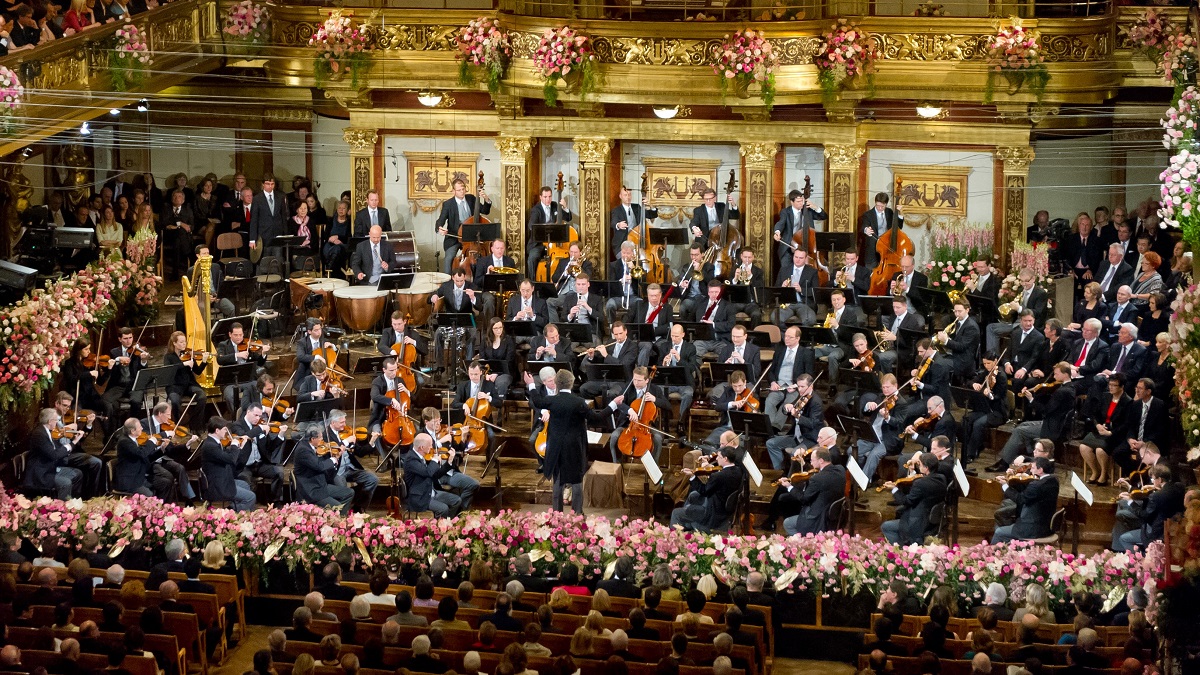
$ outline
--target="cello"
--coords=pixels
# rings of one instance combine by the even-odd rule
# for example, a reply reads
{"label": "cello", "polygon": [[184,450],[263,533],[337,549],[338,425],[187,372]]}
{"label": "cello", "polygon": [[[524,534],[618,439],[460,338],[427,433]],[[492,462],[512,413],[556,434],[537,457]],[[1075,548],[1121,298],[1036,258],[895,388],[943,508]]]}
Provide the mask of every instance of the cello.
{"label": "cello", "polygon": [[381,430],[383,440],[390,445],[394,446],[402,443],[404,422],[407,418],[406,409],[411,403],[410,395],[407,390],[402,389],[398,392],[394,389],[386,393],[387,398],[397,400],[400,405],[400,409],[392,405],[388,406]]}
{"label": "cello", "polygon": [[721,224],[709,231],[710,250],[716,252],[713,261],[715,277],[724,277],[725,273],[736,265],[737,253],[743,246],[743,239],[737,225],[730,224],[729,215],[732,208],[731,199],[733,191],[737,189],[736,171],[731,169],[729,179],[725,186],[727,208],[724,211]]}
{"label": "cello", "polygon": [[[876,246],[879,263],[872,273],[870,291],[870,295],[885,295],[890,293],[890,282],[897,273],[901,272],[900,259],[915,250],[911,239],[901,230],[900,223],[896,221],[886,234],[878,239]],[[897,179],[893,196],[893,200],[899,209],[899,203],[895,201],[895,195],[899,193],[902,183]]]}
{"label": "cello", "polygon": [[[546,255],[540,263],[545,266],[535,271],[537,281],[545,282],[550,281],[554,270],[560,260],[570,259],[569,251],[571,243],[579,241],[579,235],[574,226],[568,226],[568,241],[560,243],[548,243]],[[558,172],[555,184],[557,202],[559,206],[556,210],[555,220],[552,225],[564,225],[562,204],[564,185],[563,172]]]}
{"label": "cello", "polygon": [[648,188],[647,175],[644,171],[641,176],[641,182],[640,191],[642,212],[641,223],[629,229],[627,240],[633,244],[638,253],[635,259],[635,278],[642,278],[648,283],[667,283],[667,267],[662,261],[665,245],[649,245],[650,227],[646,214],[649,201],[646,197]]}
{"label": "cello", "polygon": [[469,242],[463,237],[464,225],[491,223],[489,219],[480,213],[482,199],[478,196],[484,188],[484,171],[479,171],[477,177],[477,190],[476,201],[472,216],[462,222],[457,231],[460,247],[453,264],[455,269],[462,270],[468,282],[473,281],[473,268],[476,261],[481,257],[487,255],[489,244],[478,240]]}
{"label": "cello", "polygon": [[[481,396],[468,398],[464,403],[463,407],[467,414],[464,422],[451,426],[451,435],[455,443],[465,445],[465,453],[470,454],[486,451],[488,444],[487,430],[483,421],[491,413],[490,402]],[[483,386],[490,369],[490,364],[483,364],[482,373],[480,379],[480,394],[483,394]]]}
{"label": "cello", "polygon": [[[794,224],[794,231],[792,235],[793,246],[807,251],[810,263],[817,269],[819,286],[827,286],[829,281],[828,266],[817,246],[815,227],[803,226],[803,210],[801,216],[801,223]],[[802,194],[805,201],[805,209],[810,208],[808,202],[812,192],[811,178],[806,174]]]}
{"label": "cello", "polygon": [[[658,410],[655,404],[647,401],[643,397],[635,400],[630,404],[630,408],[637,414],[637,421],[632,420],[622,432],[618,439],[618,449],[623,455],[638,458],[642,456],[653,449],[653,440],[652,429],[644,420],[648,419],[652,421],[657,418]],[[647,382],[653,380],[657,366],[651,366]]]}

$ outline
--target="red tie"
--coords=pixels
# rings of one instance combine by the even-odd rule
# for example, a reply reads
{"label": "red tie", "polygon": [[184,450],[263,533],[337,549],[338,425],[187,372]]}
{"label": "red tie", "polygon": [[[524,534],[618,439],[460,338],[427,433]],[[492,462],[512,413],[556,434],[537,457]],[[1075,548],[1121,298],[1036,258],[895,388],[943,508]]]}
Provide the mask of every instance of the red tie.
{"label": "red tie", "polygon": [[1082,367],[1086,359],[1088,348],[1088,343],[1084,342],[1081,351],[1081,355],[1077,360],[1074,365],[1077,367]]}
{"label": "red tie", "polygon": [[708,308],[705,313],[702,320],[704,321],[708,321],[715,308],[717,305],[717,303],[712,303]]}
{"label": "red tie", "polygon": [[246,222],[249,222],[250,218],[250,207],[246,205],[245,210],[245,218]]}

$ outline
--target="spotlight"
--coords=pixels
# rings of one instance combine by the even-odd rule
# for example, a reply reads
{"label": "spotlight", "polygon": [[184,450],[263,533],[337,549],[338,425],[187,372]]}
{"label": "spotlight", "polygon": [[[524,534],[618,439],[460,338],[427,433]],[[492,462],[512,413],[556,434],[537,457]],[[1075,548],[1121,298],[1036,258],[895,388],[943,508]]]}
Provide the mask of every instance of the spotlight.
{"label": "spotlight", "polygon": [[22,157],[27,159],[33,155],[33,151],[32,148],[27,146],[22,150],[21,155]]}
{"label": "spotlight", "polygon": [[666,120],[675,118],[679,112],[679,105],[666,107],[654,107],[653,111],[657,118]]}
{"label": "spotlight", "polygon": [[121,110],[117,108],[112,108],[109,112],[110,116],[116,117],[120,115],[121,114]]}
{"label": "spotlight", "polygon": [[137,106],[137,111],[143,113],[148,112],[150,105],[148,99],[144,98],[138,101]]}
{"label": "spotlight", "polygon": [[81,126],[79,132],[81,136],[91,136],[92,131],[88,122],[84,122]]}
{"label": "spotlight", "polygon": [[936,119],[943,116],[943,108],[932,103],[928,102],[921,102],[916,107],[916,112],[918,116],[924,119]]}
{"label": "spotlight", "polygon": [[436,107],[443,101],[443,96],[441,93],[432,91],[422,91],[418,93],[418,101],[425,107]]}

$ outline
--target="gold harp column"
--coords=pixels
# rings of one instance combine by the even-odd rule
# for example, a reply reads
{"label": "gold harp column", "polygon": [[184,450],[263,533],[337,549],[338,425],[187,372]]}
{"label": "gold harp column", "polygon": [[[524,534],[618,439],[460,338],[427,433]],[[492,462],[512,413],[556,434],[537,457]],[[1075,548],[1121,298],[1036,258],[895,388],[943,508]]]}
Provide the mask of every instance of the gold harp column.
{"label": "gold harp column", "polygon": [[[776,156],[779,150],[779,144],[770,140],[763,142],[739,142],[739,154],[744,158],[745,172],[742,185],[745,199],[744,228],[746,244],[755,251],[757,259],[762,261],[765,270],[768,265],[773,266],[772,243],[773,207],[771,190],[774,180],[773,176]],[[772,279],[774,273],[773,269],[768,271]]]}
{"label": "gold harp column", "polygon": [[352,214],[366,206],[368,192],[375,187],[374,153],[378,137],[375,129],[348,127],[343,131],[343,138],[350,150],[352,174],[351,193]]}
{"label": "gold harp column", "polygon": [[515,259],[518,269],[524,269],[525,238],[525,217],[526,199],[528,194],[529,164],[532,148],[536,143],[536,139],[526,136],[499,135],[494,142],[501,155],[500,201],[503,235],[508,245],[509,254]]}
{"label": "gold harp column", "polygon": [[1002,236],[997,236],[996,241],[1003,264],[1007,268],[1011,242],[1024,240],[1027,211],[1027,190],[1029,167],[1035,155],[1034,150],[1027,146],[997,148],[994,155],[1002,162],[1003,168],[1002,180],[1003,192],[1001,203],[1002,212],[998,214],[996,220],[1003,224]]}
{"label": "gold harp column", "polygon": [[824,155],[827,160],[828,185],[827,189],[828,231],[833,232],[854,232],[855,228],[856,205],[855,201],[858,188],[860,159],[865,151],[865,147],[853,144],[824,145]]}
{"label": "gold harp column", "polygon": [[606,221],[608,209],[608,166],[614,141],[606,137],[575,138],[572,149],[577,154],[581,165],[579,179],[580,186],[578,223],[582,245],[587,249],[587,259],[591,260],[595,270],[603,270],[609,247],[609,229]]}

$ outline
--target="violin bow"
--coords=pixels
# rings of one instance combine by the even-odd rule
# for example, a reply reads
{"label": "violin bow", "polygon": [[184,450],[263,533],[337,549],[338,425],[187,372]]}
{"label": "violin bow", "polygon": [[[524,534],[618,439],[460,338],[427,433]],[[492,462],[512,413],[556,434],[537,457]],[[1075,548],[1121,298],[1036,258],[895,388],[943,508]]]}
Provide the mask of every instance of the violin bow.
{"label": "violin bow", "polygon": [[293,380],[296,372],[294,369],[282,388],[277,388],[275,396],[272,401],[270,409],[267,413],[267,420],[269,421],[271,416],[274,412],[275,407],[282,396],[283,391],[286,390]]}
{"label": "violin bow", "polygon": [[180,420],[176,420],[176,428],[182,423],[182,419],[186,418],[187,412],[195,401],[197,395],[194,393],[188,403],[181,412],[180,416]]}

